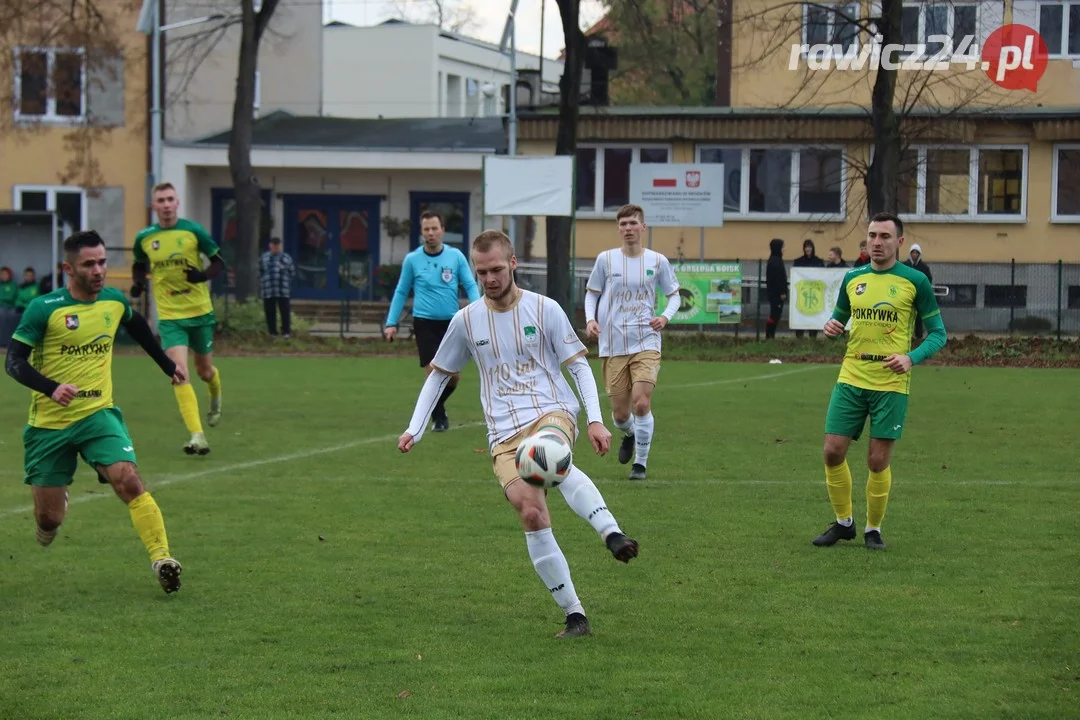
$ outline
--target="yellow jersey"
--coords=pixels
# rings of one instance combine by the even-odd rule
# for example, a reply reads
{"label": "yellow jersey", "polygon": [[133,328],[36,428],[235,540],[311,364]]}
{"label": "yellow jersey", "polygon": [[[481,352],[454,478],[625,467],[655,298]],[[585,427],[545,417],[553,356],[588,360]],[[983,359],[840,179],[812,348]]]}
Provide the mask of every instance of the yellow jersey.
{"label": "yellow jersey", "polygon": [[898,262],[888,270],[877,271],[869,264],[848,271],[842,283],[832,318],[844,323],[851,319],[850,336],[838,381],[863,389],[909,393],[911,373],[898,374],[883,366],[882,361],[891,355],[910,353],[916,313],[925,321],[941,314],[927,275],[904,264]]}
{"label": "yellow jersey", "polygon": [[172,228],[162,228],[157,224],[146,228],[137,235],[134,245],[134,258],[137,263],[149,265],[151,284],[157,308],[158,318],[162,320],[178,320],[199,317],[213,312],[209,282],[191,283],[186,279],[186,271],[190,266],[201,271],[204,267],[201,254],[211,259],[219,253],[219,248],[204,228],[197,223],[181,218]]}
{"label": "yellow jersey", "polygon": [[104,288],[95,301],[87,302],[74,299],[65,287],[36,298],[27,307],[12,337],[32,348],[31,365],[40,373],[55,382],[77,386],[77,395],[66,408],[39,392],[32,393],[28,424],[34,427],[49,429],[63,429],[99,410],[113,406],[111,369],[114,341],[120,324],[129,320],[133,311],[124,293],[114,288]]}

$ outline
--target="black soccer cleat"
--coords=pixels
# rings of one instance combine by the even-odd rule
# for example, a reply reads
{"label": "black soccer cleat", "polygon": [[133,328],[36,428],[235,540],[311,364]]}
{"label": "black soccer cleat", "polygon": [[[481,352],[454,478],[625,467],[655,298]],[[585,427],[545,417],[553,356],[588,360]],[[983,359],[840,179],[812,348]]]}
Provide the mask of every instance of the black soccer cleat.
{"label": "black soccer cleat", "polygon": [[645,466],[637,463],[634,463],[628,477],[631,480],[645,480],[647,473]]}
{"label": "black soccer cleat", "polygon": [[178,591],[181,586],[180,576],[182,572],[182,567],[179,562],[170,557],[155,561],[152,565],[152,569],[162,588],[167,595]]}
{"label": "black soccer cleat", "polygon": [[444,408],[436,407],[431,416],[433,423],[433,432],[446,432],[449,428],[449,422],[447,414]]}
{"label": "black soccer cleat", "polygon": [[883,550],[887,547],[881,538],[880,531],[874,530],[864,532],[864,542],[867,549],[878,550]]}
{"label": "black soccer cleat", "polygon": [[638,555],[639,550],[639,546],[637,542],[621,533],[614,532],[609,534],[605,541],[607,547],[616,559],[622,562],[627,563]]}
{"label": "black soccer cleat", "polygon": [[855,538],[857,534],[854,524],[846,527],[838,522],[834,522],[820,535],[813,540],[813,545],[821,547],[827,547],[833,545],[840,540],[851,540]]}
{"label": "black soccer cleat", "polygon": [[584,614],[578,613],[571,613],[566,617],[565,624],[565,628],[554,636],[559,639],[585,636],[590,634],[590,628],[588,620]]}
{"label": "black soccer cleat", "polygon": [[618,460],[619,464],[625,464],[629,463],[634,454],[636,449],[635,438],[634,434],[631,433],[624,436],[619,449]]}

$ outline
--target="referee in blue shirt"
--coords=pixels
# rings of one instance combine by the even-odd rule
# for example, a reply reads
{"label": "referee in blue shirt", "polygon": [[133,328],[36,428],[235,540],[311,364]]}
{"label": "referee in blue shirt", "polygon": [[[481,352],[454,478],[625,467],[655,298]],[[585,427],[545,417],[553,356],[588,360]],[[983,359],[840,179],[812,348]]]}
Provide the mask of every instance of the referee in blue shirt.
{"label": "referee in blue shirt", "polygon": [[[386,320],[385,338],[392,342],[397,334],[397,324],[410,291],[414,292],[413,327],[421,365],[427,375],[431,370],[430,365],[449,326],[450,321],[460,308],[459,285],[465,289],[470,301],[479,300],[480,293],[471,267],[464,254],[456,248],[444,245],[443,240],[445,230],[441,215],[426,210],[420,217],[421,231],[424,243],[406,256]],[[440,433],[450,427],[444,403],[456,388],[460,377],[458,373],[452,377],[432,413],[433,430]]]}

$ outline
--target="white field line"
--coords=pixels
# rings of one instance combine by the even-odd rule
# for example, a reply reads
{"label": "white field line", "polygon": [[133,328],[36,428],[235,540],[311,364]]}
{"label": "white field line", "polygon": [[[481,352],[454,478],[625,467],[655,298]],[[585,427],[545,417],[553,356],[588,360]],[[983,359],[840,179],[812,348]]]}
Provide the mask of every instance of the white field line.
{"label": "white field line", "polygon": [[[396,434],[363,438],[343,443],[239,463],[212,467],[189,473],[166,475],[158,479],[146,479],[146,486],[151,490],[196,479],[301,459],[348,450],[357,447],[394,441],[400,436]],[[687,384],[665,386],[672,389],[688,387],[699,387],[771,379],[804,372],[829,366],[810,366],[787,371],[740,378],[731,378]],[[110,492],[78,495],[71,498],[70,504],[78,504],[113,496]],[[32,504],[0,510],[0,517],[22,514],[33,511]],[[452,427],[451,431],[484,426],[483,422],[474,422]]]}

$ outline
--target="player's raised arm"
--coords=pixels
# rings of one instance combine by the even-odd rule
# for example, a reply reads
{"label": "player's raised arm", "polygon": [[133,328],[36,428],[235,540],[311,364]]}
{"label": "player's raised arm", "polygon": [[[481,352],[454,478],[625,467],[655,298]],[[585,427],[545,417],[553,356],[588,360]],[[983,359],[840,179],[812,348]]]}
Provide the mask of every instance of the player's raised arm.
{"label": "player's raised arm", "polygon": [[465,327],[462,310],[454,316],[434,358],[430,364],[431,370],[422,387],[407,429],[399,439],[398,446],[402,452],[408,452],[423,435],[429,420],[447,384],[453,375],[460,372],[471,356],[470,348]]}

